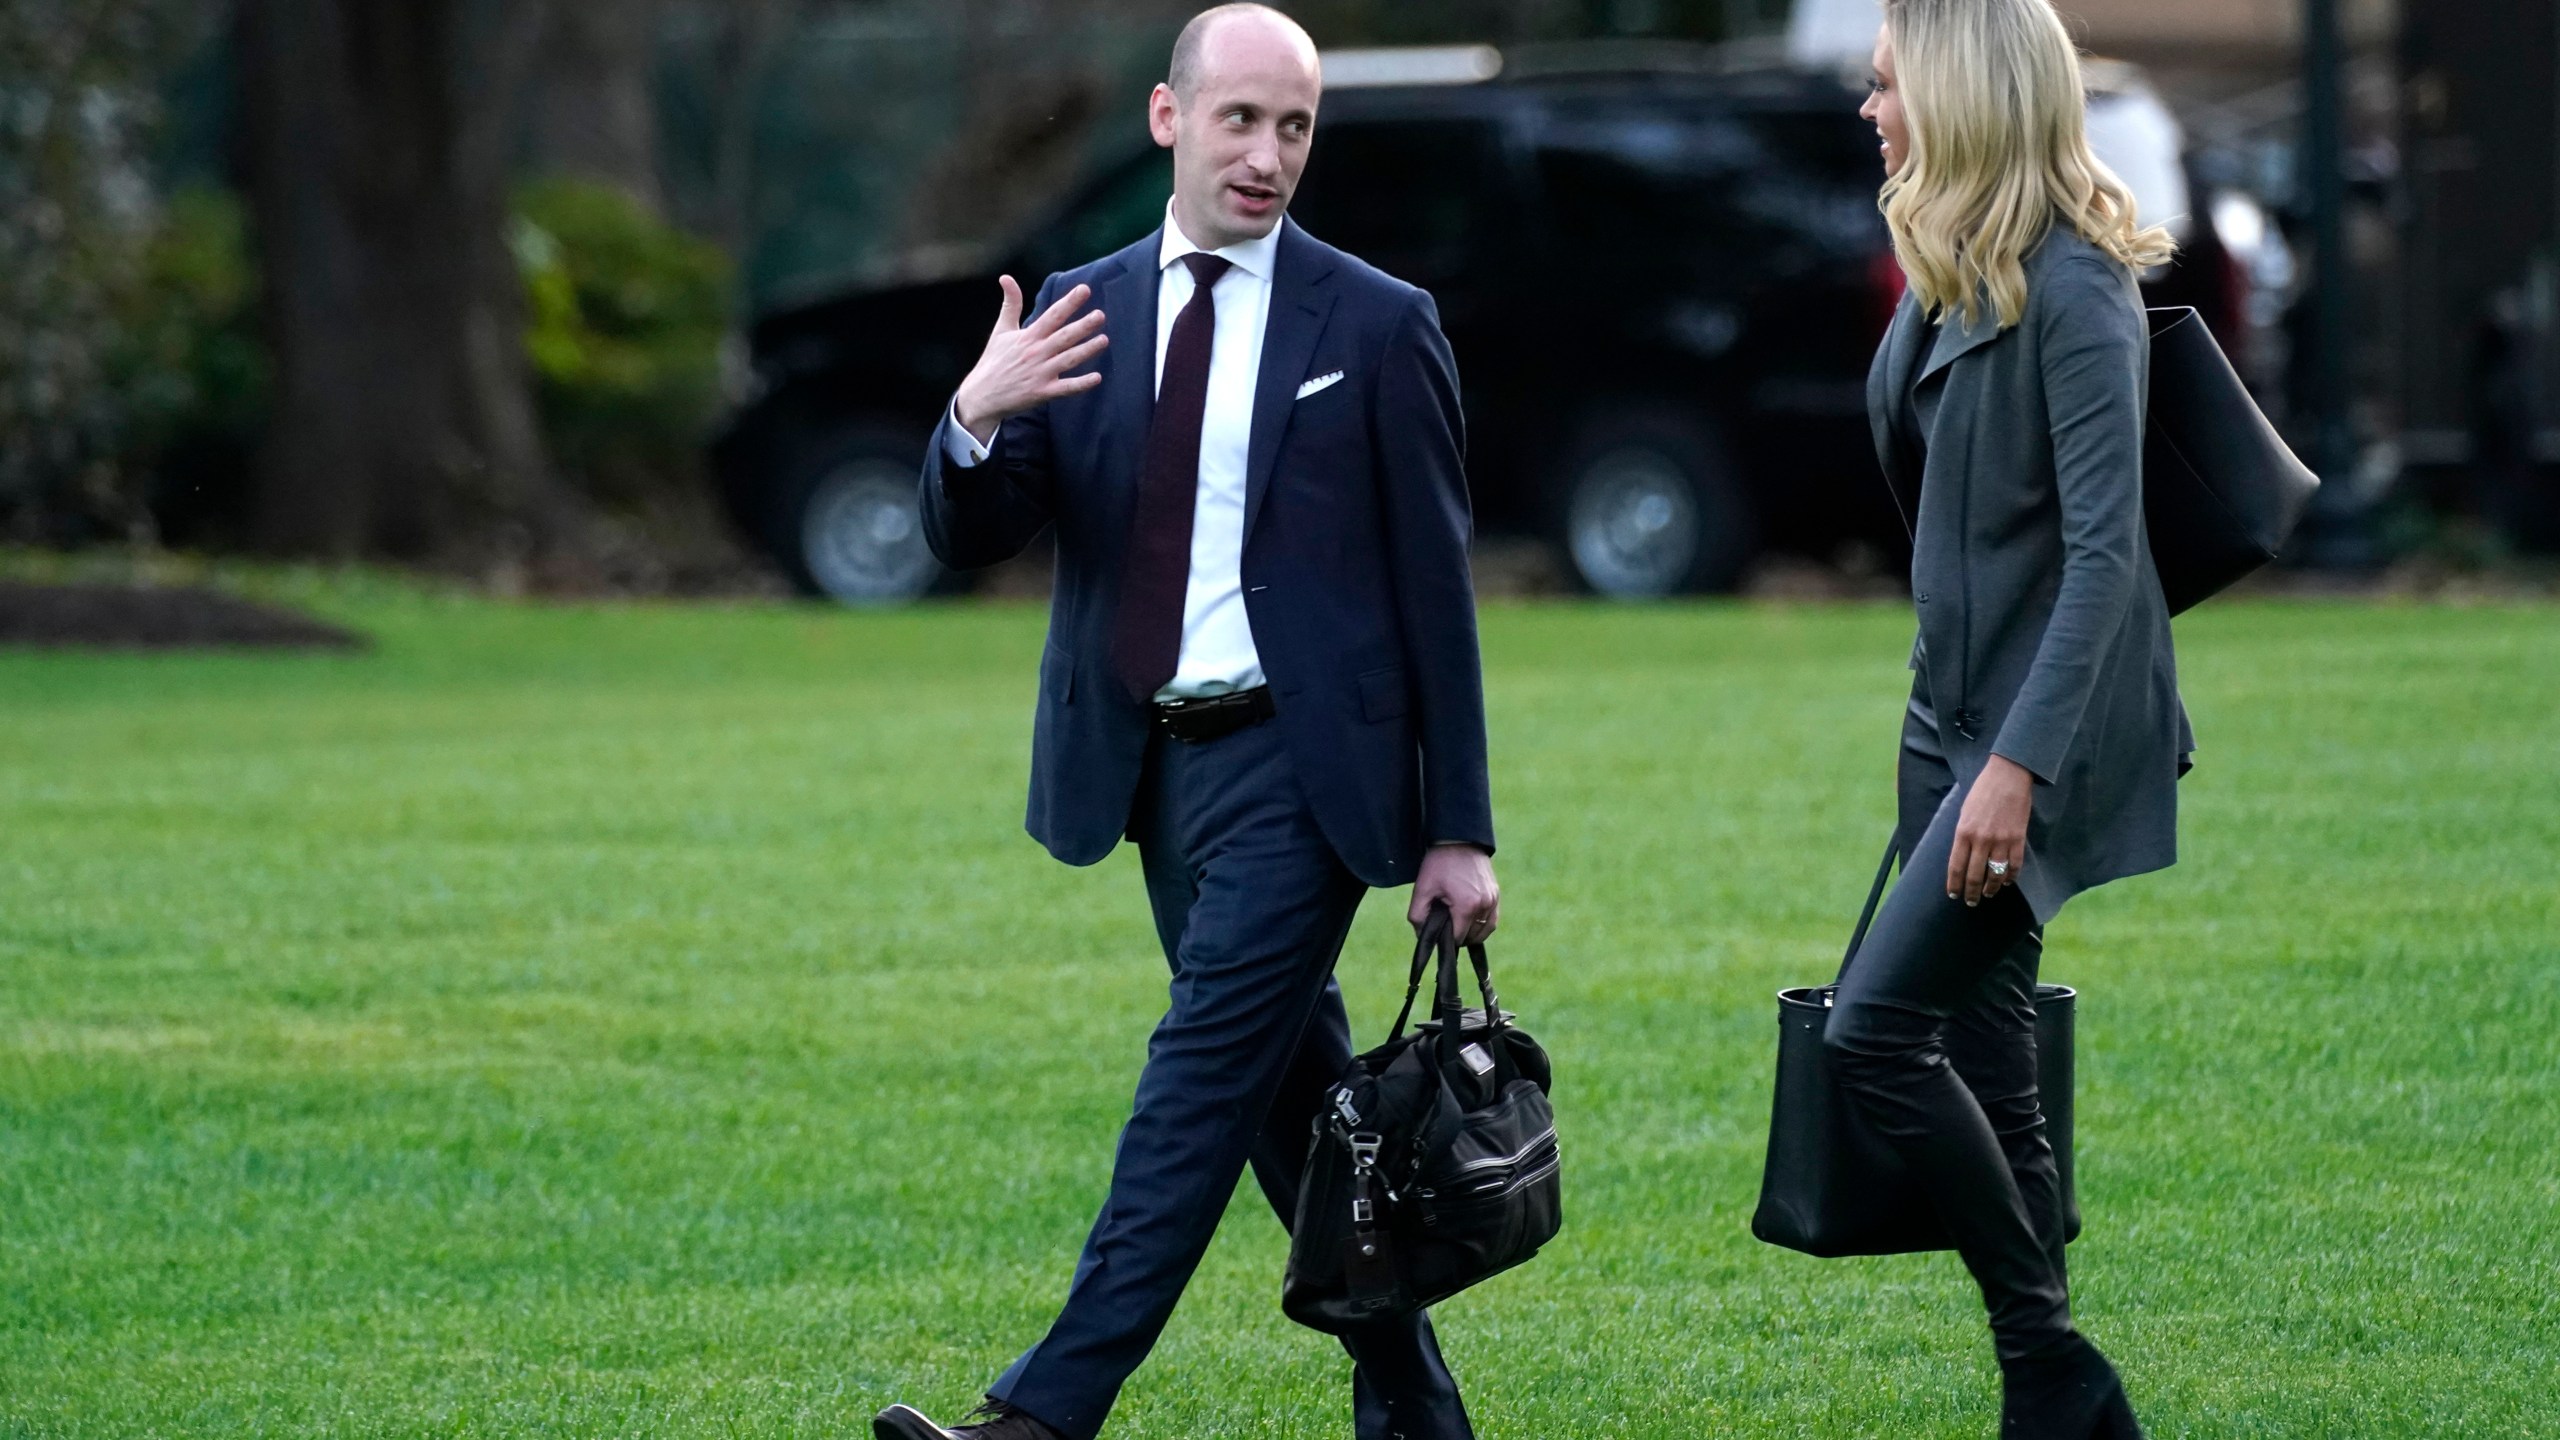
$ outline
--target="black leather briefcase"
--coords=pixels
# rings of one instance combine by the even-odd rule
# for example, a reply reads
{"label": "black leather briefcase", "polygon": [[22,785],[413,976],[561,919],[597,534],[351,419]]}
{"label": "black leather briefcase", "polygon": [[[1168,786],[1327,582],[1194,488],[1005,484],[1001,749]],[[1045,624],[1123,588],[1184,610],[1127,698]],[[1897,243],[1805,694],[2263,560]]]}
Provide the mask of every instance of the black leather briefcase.
{"label": "black leather briefcase", "polygon": [[[1873,1131],[1834,1078],[1822,1040],[1835,984],[1780,991],[1781,1040],[1763,1187],[1751,1230],[1765,1242],[1823,1257],[1909,1253],[1953,1248],[1932,1204],[1890,1145]],[[2039,1099],[2057,1166],[2066,1241],[2081,1231],[2072,1166],[2074,992],[2066,986],[2038,985],[2036,1031]],[[1868,930],[1896,856],[1888,848],[1841,970],[1843,978]]]}
{"label": "black leather briefcase", "polygon": [[[1485,1007],[1465,1008],[1447,911],[1436,907],[1417,945],[1405,1000],[1386,1044],[1356,1058],[1317,1116],[1292,1227],[1292,1243],[1283,1289],[1283,1311],[1302,1324],[1330,1333],[1423,1308],[1532,1257],[1561,1224],[1560,1162],[1546,1053],[1498,1006],[1483,946],[1467,947]],[[1432,1018],[1408,1036],[1406,1029],[1426,968],[1436,955],[1437,981]]]}
{"label": "black leather briefcase", "polygon": [[2271,561],[2301,518],[2319,484],[2266,419],[2193,307],[2149,309],[2151,348],[2143,482],[2147,528],[2154,561],[2170,613],[2181,613]]}

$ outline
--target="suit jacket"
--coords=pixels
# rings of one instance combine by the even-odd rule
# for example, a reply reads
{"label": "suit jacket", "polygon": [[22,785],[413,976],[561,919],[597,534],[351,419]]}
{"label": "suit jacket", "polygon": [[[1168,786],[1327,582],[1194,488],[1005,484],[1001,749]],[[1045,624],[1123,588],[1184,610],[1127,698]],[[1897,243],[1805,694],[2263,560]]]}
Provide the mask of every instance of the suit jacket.
{"label": "suit jacket", "polygon": [[[1914,297],[1905,295],[1869,372],[1868,405],[1879,461],[1914,539],[1912,580],[1928,686],[1955,775],[1968,787],[1992,753],[2019,763],[2038,779],[2020,888],[2041,920],[2085,888],[2175,863],[2177,780],[2194,745],[2176,683],[2169,617],[2149,551],[2141,494],[2142,434],[2147,401],[2148,333],[2135,276],[2060,222],[2026,261],[2028,300],[2019,324],[2003,331],[1986,309],[1970,327],[1950,316],[1933,328]],[[1918,456],[1894,419],[1906,396],[1943,386]]]}
{"label": "suit jacket", "polygon": [[[1457,373],[1430,297],[1283,222],[1251,419],[1241,580],[1254,641],[1316,822],[1349,870],[1374,887],[1410,883],[1426,844],[1453,840],[1493,848]],[[1112,341],[1097,362],[1103,384],[1006,421],[990,459],[975,468],[949,464],[941,430],[931,440],[921,479],[921,513],[934,554],[956,569],[987,565],[1018,554],[1043,527],[1055,524],[1057,558],[1050,627],[1041,670],[1026,828],[1062,861],[1086,865],[1104,858],[1128,828],[1151,719],[1111,671],[1110,647],[1126,544],[1153,407],[1159,237],[1154,234],[1118,253],[1048,279],[1025,314],[1034,317],[1076,283],[1091,284]],[[1340,370],[1345,378],[1299,400],[1301,383]]]}

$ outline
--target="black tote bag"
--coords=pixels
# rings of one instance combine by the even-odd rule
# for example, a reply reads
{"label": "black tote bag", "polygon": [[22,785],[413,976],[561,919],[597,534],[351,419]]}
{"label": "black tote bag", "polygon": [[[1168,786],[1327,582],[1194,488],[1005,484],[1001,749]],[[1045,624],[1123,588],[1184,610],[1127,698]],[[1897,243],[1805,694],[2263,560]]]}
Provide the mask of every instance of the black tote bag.
{"label": "black tote bag", "polygon": [[[1911,1253],[1953,1248],[1931,1204],[1890,1144],[1874,1133],[1834,1078],[1822,1037],[1837,981],[1828,986],[1790,988],[1779,993],[1781,1036],[1763,1189],[1751,1227],[1761,1241],[1823,1257]],[[2072,1135],[2074,989],[2041,983],[2035,996],[2039,1099],[2056,1162],[2067,1241],[2081,1230],[2073,1178]],[[1888,847],[1840,971],[1845,976],[1870,926],[1896,857]]]}
{"label": "black tote bag", "polygon": [[2303,515],[2319,483],[2269,423],[2192,306],[2148,310],[2151,352],[2143,479],[2146,527],[2169,613],[2180,614],[2273,560]]}

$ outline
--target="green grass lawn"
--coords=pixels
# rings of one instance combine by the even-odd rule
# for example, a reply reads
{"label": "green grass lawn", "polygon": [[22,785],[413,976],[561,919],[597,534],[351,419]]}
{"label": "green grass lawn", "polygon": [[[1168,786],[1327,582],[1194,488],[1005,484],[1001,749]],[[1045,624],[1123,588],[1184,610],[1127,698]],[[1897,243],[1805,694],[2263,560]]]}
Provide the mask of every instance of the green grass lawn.
{"label": "green grass lawn", "polygon": [[[535,608],[347,589],[319,599],[380,642],[358,657],[0,657],[0,1436],[853,1435],[890,1398],[957,1409],[1046,1325],[1091,1216],[1164,979],[1129,852],[1088,873],[1053,864],[1018,828],[1040,613],[1003,607],[860,615],[780,608]],[[2054,929],[2047,976],[2081,986],[2079,1305],[2159,1437],[2560,1436],[2560,609],[2230,603],[2179,623],[2187,692],[2201,739],[2179,869],[2083,897]],[[1821,1263],[1750,1240],[1780,985],[1827,978],[1886,826],[1909,618],[1897,607],[1492,608],[1485,623],[1506,912],[1503,991],[1558,1057],[1568,1228],[1541,1259],[1443,1307],[1442,1335],[1485,1436],[1989,1436],[1996,1384],[1976,1295],[1951,1256]],[[1121,1437],[1348,1436],[1345,1362],[1277,1311],[1282,1239],[1250,1187],[1109,1433]],[[1396,898],[1365,912],[1343,968],[1364,1040],[1382,1029],[1405,950]]]}

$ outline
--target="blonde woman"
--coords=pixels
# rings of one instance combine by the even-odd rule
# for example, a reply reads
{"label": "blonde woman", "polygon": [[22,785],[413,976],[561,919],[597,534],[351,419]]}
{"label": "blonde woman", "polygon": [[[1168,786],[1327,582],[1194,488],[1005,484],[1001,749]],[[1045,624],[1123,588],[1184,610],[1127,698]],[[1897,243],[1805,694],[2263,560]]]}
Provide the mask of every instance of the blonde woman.
{"label": "blonde woman", "polygon": [[2137,227],[2132,196],[2087,147],[2078,57],[2048,0],[1887,0],[1866,116],[1882,138],[1885,212],[1908,288],[1869,375],[1869,412],[1886,478],[1913,532],[1918,632],[1898,777],[1903,874],[1843,981],[1825,1031],[1836,1072],[1858,1106],[1923,1181],[1985,1297],[2003,1378],[2003,1440],[2123,1440],[2141,1433],[2114,1369],[2071,1323],[2057,1177],[2036,1094],[2032,1004],[2044,925],[2080,890],[2174,862],[2176,784],[2193,744],[2176,687],[2168,615],[2149,555],[2139,485],[2148,342],[2135,273],[2170,256],[2166,233]]}

